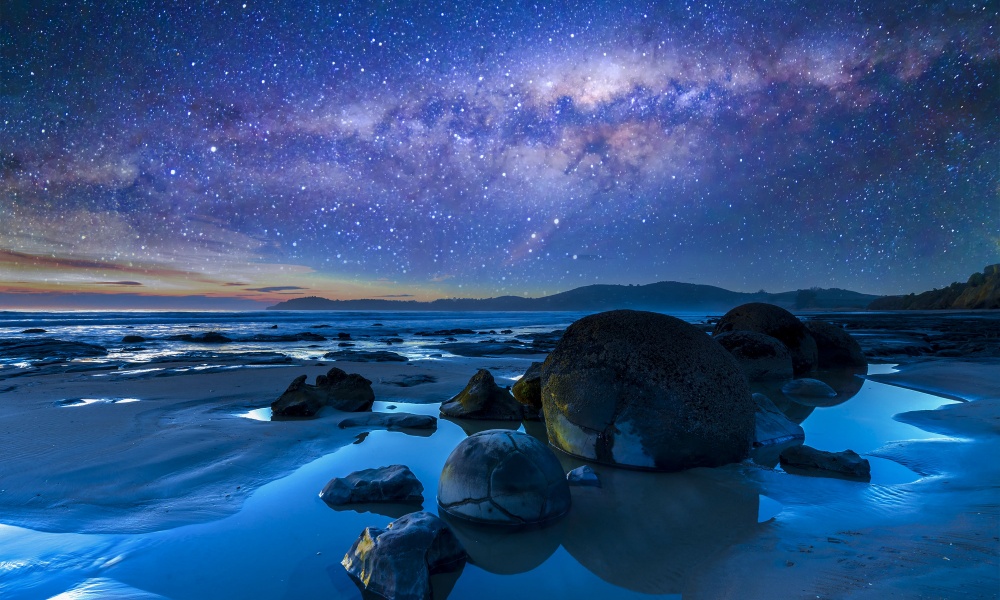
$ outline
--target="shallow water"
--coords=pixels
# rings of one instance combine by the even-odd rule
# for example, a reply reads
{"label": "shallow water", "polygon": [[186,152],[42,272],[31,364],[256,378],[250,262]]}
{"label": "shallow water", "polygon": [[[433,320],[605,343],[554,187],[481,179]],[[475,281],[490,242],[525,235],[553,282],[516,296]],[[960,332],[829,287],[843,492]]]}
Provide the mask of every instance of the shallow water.
{"label": "shallow water", "polygon": [[[47,533],[0,525],[0,596],[7,598],[46,598],[85,583],[101,590],[104,597],[133,597],[140,590],[171,598],[239,597],[268,598],[361,598],[359,593],[338,562],[365,526],[384,526],[408,509],[381,506],[382,513],[332,509],[317,497],[327,480],[364,468],[406,463],[425,486],[424,509],[437,512],[435,494],[440,470],[449,452],[468,434],[459,424],[441,419],[434,435],[417,436],[399,432],[376,431],[358,435],[358,441],[312,462],[254,492],[238,513],[220,520],[140,535],[91,535]],[[733,544],[750,538],[782,521],[782,504],[759,494],[740,465],[667,474],[645,473],[594,465],[603,488],[573,488],[573,507],[568,517],[545,529],[507,533],[450,521],[473,558],[453,584],[450,598],[507,599],[512,597],[587,598],[671,597],[684,591],[688,581],[708,569]],[[854,396],[837,406],[812,408],[802,422],[809,444],[827,450],[853,449],[864,455],[891,440],[939,437],[891,419],[898,412],[938,407],[949,400],[865,380]],[[918,478],[913,472],[885,459],[872,459],[874,482],[890,486]],[[438,406],[401,403],[395,399],[377,402],[373,410],[437,414]],[[584,463],[561,453],[559,458],[567,470]],[[267,408],[232,416],[264,419]],[[540,424],[528,423],[528,434],[545,436]]]}

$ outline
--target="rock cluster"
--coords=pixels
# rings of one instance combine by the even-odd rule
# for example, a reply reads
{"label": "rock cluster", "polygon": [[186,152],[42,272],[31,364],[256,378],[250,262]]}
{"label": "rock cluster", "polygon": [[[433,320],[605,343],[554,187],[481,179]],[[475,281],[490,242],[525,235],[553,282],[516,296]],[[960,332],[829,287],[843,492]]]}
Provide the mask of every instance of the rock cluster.
{"label": "rock cluster", "polygon": [[318,376],[315,385],[306,384],[307,375],[302,375],[295,379],[286,390],[271,406],[273,417],[312,417],[322,408],[326,406],[345,411],[363,411],[370,410],[375,398],[370,381],[358,374],[348,374],[335,366],[329,370],[327,374]]}

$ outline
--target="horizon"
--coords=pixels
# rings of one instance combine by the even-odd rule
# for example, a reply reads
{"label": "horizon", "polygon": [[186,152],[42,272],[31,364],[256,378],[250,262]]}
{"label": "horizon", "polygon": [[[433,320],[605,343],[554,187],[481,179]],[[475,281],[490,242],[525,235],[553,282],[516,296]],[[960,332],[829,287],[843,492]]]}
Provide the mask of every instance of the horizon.
{"label": "horizon", "polygon": [[731,7],[672,2],[628,5],[592,0],[573,6],[509,3],[486,7],[437,1],[386,5],[361,1],[306,9],[291,1],[177,5],[110,0],[99,10],[47,1],[10,4],[0,22],[3,57],[0,139],[0,310],[98,306],[119,310],[256,310],[292,298],[437,300],[446,298],[541,297],[589,285],[636,285],[673,281],[740,291],[839,288],[874,295],[904,295],[947,286],[1000,261],[1000,51],[994,41],[999,10],[985,2],[931,2],[908,6],[800,5],[775,0]]}

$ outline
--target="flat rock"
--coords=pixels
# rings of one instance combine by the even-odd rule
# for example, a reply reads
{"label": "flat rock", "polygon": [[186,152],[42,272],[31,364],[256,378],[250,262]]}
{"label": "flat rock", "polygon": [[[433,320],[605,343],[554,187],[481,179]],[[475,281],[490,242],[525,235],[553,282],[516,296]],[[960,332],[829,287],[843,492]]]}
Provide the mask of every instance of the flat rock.
{"label": "flat rock", "polygon": [[541,381],[542,367],[543,363],[539,362],[532,362],[527,370],[515,384],[512,389],[512,393],[515,399],[522,404],[532,409],[536,412],[542,409],[541,390]]}
{"label": "flat rock", "polygon": [[509,391],[497,385],[491,373],[485,369],[480,369],[470,380],[466,387],[458,394],[449,400],[442,403],[440,409],[442,414],[454,418],[494,420],[510,420],[517,421],[521,420],[523,413],[522,405],[516,401]]}
{"label": "flat rock", "polygon": [[588,465],[584,465],[576,468],[568,472],[566,476],[567,482],[570,486],[587,487],[602,487],[601,483],[595,471]]}
{"label": "flat rock", "polygon": [[373,527],[366,528],[345,555],[341,563],[347,571],[365,591],[393,600],[431,600],[434,594],[430,576],[435,573],[457,571],[464,566],[467,556],[455,535],[441,519],[431,513],[422,511],[406,515],[392,522],[384,529]]}
{"label": "flat rock", "polygon": [[782,467],[798,474],[814,474],[822,476],[829,476],[869,482],[871,478],[869,461],[862,458],[852,450],[847,450],[840,452],[832,452],[822,451],[805,445],[789,447],[782,451],[779,458]]}
{"label": "flat rock", "polygon": [[339,410],[350,411],[363,411],[370,410],[375,398],[370,381],[358,374],[348,374],[335,366],[329,370],[327,374],[318,376],[315,385],[306,384],[307,375],[302,375],[295,379],[281,396],[271,405],[273,417],[313,417],[323,406],[329,406]]}
{"label": "flat rock", "polygon": [[341,350],[343,351],[329,352],[324,354],[324,358],[347,362],[408,362],[408,357],[393,352],[380,350],[378,351],[361,351]]}
{"label": "flat rock", "polygon": [[465,438],[452,452],[446,461],[439,481],[438,494],[439,507],[451,516],[472,521],[516,526],[543,523],[558,519],[568,512],[571,500],[568,485],[559,460],[547,446],[533,437],[516,431],[495,429],[481,432]]}
{"label": "flat rock", "polygon": [[808,378],[800,378],[788,382],[782,386],[782,392],[790,396],[796,396],[808,398],[833,398],[837,396],[837,392],[831,387],[820,380]]}
{"label": "flat rock", "polygon": [[793,375],[793,364],[791,355],[783,343],[777,339],[765,334],[751,331],[733,331],[720,334],[712,338],[733,355],[750,381],[758,381],[774,379],[790,379]]}
{"label": "flat rock", "polygon": [[384,428],[388,430],[407,429],[437,429],[437,418],[429,415],[421,415],[401,412],[399,413],[368,413],[349,417],[341,421],[338,426],[341,429],[357,427]]}
{"label": "flat rock", "polygon": [[792,421],[764,394],[754,393],[752,397],[756,405],[755,422],[755,436],[753,444],[756,447],[782,444],[791,441],[805,439],[804,430],[800,425]]}
{"label": "flat rock", "polygon": [[108,354],[108,350],[101,346],[80,342],[67,341],[50,338],[27,340],[0,340],[0,357],[7,358],[42,359],[67,359],[104,356]]}
{"label": "flat rock", "polygon": [[404,465],[392,465],[390,466],[356,471],[344,477],[331,479],[318,495],[324,502],[336,506],[351,504],[382,503],[423,504],[423,486],[408,467]]}
{"label": "flat rock", "polygon": [[736,360],[726,350],[693,325],[666,315],[642,311],[622,310],[591,315],[572,323],[542,367],[542,403],[550,444],[561,450],[587,460],[651,470],[673,471],[702,466],[717,466],[746,459],[754,436],[754,405],[747,380]]}
{"label": "flat rock", "polygon": [[476,357],[510,355],[523,355],[540,354],[539,350],[535,347],[522,345],[488,341],[486,342],[454,342],[433,346],[434,349],[441,350],[457,356],[470,357]]}
{"label": "flat rock", "polygon": [[403,376],[397,379],[384,381],[379,382],[386,385],[390,385],[400,387],[411,387],[419,385],[437,382],[437,377],[432,375],[422,374]]}
{"label": "flat rock", "polygon": [[733,331],[752,331],[768,335],[779,340],[785,345],[792,357],[794,373],[798,375],[815,369],[818,362],[818,352],[816,342],[804,324],[787,310],[774,305],[763,303],[749,303],[731,309],[720,319],[713,332],[714,336]]}
{"label": "flat rock", "polygon": [[806,321],[805,325],[816,342],[818,351],[818,368],[823,369],[849,367],[866,367],[868,363],[860,344],[843,327],[820,321]]}

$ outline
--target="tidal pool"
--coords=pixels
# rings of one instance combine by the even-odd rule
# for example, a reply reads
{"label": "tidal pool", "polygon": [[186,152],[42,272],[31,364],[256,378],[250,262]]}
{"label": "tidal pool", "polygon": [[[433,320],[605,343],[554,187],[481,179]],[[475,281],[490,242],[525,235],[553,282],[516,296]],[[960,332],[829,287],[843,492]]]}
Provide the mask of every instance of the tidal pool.
{"label": "tidal pool", "polygon": [[[0,595],[4,598],[47,598],[72,589],[76,597],[96,588],[104,598],[362,598],[339,562],[365,526],[384,526],[401,514],[399,506],[366,506],[364,512],[331,509],[317,495],[329,479],[365,468],[405,463],[424,485],[424,509],[437,513],[435,494],[442,465],[453,448],[470,432],[499,425],[511,428],[516,424],[453,422],[441,418],[432,436],[375,430],[358,436],[358,440],[256,490],[236,514],[219,520],[138,535],[47,533],[0,525]],[[573,506],[567,517],[547,528],[510,532],[448,520],[472,557],[459,576],[441,585],[450,598],[484,600],[522,597],[619,599],[680,596],[696,577],[710,571],[728,549],[782,523],[782,504],[761,494],[746,470],[765,468],[748,463],[715,469],[696,469],[679,473],[647,473],[594,465],[603,488],[572,488]],[[864,455],[891,440],[941,437],[893,420],[894,413],[938,407],[948,400],[861,379],[851,397],[831,407],[792,407],[791,412],[805,428],[807,443],[823,450],[853,449]],[[889,485],[917,479],[914,473],[888,460],[872,459],[874,482]],[[376,402],[374,410],[438,415],[438,405],[407,404],[402,397]],[[232,415],[269,421],[268,408]],[[520,430],[544,439],[544,426],[530,422]],[[557,453],[567,471],[583,461]]]}

